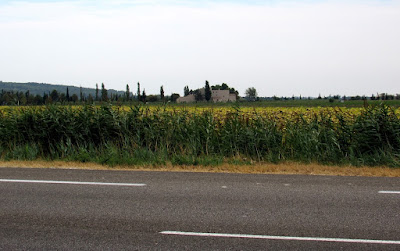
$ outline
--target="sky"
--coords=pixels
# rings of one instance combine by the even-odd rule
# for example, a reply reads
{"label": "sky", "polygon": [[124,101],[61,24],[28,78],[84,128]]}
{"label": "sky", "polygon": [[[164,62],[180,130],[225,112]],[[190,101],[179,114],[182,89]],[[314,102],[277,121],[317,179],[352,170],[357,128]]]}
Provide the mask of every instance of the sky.
{"label": "sky", "polygon": [[125,90],[127,83],[135,93],[138,81],[147,94],[159,94],[160,86],[164,86],[165,94],[178,93],[182,95],[184,86],[194,89],[203,87],[207,79],[211,85],[226,83],[237,89],[243,97],[248,87],[255,87],[259,96],[294,96],[367,95],[379,93],[400,93],[400,0],[305,0],[299,1],[281,0],[216,0],[212,1],[200,0],[71,0],[36,0],[32,1],[12,0],[0,0],[0,80],[6,82],[33,82],[92,87],[103,82],[107,89]]}

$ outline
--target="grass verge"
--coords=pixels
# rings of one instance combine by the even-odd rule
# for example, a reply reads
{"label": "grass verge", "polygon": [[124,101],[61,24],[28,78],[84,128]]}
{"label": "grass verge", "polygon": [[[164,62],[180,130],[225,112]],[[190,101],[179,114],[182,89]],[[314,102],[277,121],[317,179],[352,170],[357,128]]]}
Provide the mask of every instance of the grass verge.
{"label": "grass verge", "polygon": [[378,177],[400,177],[400,168],[376,167],[333,166],[314,164],[305,164],[289,162],[276,164],[266,163],[246,164],[234,165],[236,164],[225,163],[213,166],[189,165],[173,165],[168,163],[164,165],[156,165],[115,166],[111,167],[94,163],[71,162],[61,161],[14,161],[0,161],[0,167],[25,168],[49,168],[72,169],[103,170],[121,170],[160,171],[189,172],[235,173],[260,174],[288,174],[311,175],[355,176]]}

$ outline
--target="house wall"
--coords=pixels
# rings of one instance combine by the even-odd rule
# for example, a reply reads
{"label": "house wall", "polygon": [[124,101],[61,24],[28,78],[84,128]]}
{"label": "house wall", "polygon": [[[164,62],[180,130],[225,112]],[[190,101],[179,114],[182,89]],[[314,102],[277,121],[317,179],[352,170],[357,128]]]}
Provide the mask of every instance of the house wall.
{"label": "house wall", "polygon": [[195,99],[195,95],[191,94],[189,95],[184,97],[180,97],[175,101],[178,103],[189,103],[197,101]]}
{"label": "house wall", "polygon": [[229,100],[228,101],[232,102],[236,102],[237,100],[236,94],[229,94]]}
{"label": "house wall", "polygon": [[236,101],[236,96],[235,94],[231,94],[230,95],[229,90],[212,90],[212,94],[211,99],[213,102],[227,102],[232,101],[232,102]]}
{"label": "house wall", "polygon": [[[235,102],[236,100],[236,96],[235,94],[231,94],[230,95],[229,90],[212,90],[211,101],[214,102]],[[189,103],[196,102],[195,95],[193,94],[191,94],[185,97],[180,97],[175,101],[178,103]],[[203,88],[199,90],[202,94],[204,97],[205,93],[204,88]]]}

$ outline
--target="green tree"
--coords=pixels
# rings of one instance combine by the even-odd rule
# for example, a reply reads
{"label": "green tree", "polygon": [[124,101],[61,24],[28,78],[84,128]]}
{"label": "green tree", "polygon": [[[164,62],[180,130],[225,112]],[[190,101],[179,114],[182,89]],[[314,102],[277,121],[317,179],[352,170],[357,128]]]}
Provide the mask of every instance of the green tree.
{"label": "green tree", "polygon": [[160,96],[162,102],[164,99],[164,89],[162,85],[160,88]]}
{"label": "green tree", "polygon": [[147,98],[145,90],[145,88],[142,93],[141,99],[142,97],[142,102],[146,103],[146,98]]}
{"label": "green tree", "polygon": [[126,91],[125,95],[126,101],[130,101],[130,89],[128,83],[126,86]]}
{"label": "green tree", "polygon": [[181,96],[179,94],[175,93],[173,93],[170,98],[171,102],[176,102],[176,100]]}
{"label": "green tree", "polygon": [[205,86],[205,97],[204,97],[207,102],[211,100],[211,96],[212,94],[210,86],[208,81],[206,79]]}
{"label": "green tree", "polygon": [[38,94],[37,94],[34,99],[34,104],[38,105],[42,105],[44,103],[43,100],[42,96],[41,96]]}
{"label": "green tree", "polygon": [[141,95],[140,88],[140,84],[138,81],[137,86],[137,97],[138,101],[141,101]]}
{"label": "green tree", "polygon": [[184,89],[184,96],[188,96],[190,93],[189,87],[187,86],[185,86]]}
{"label": "green tree", "polygon": [[97,82],[96,84],[96,88],[95,97],[95,101],[99,101],[99,90]]}
{"label": "green tree", "polygon": [[159,100],[157,95],[150,95],[146,97],[146,101],[149,102],[157,102]]}
{"label": "green tree", "polygon": [[57,91],[57,90],[54,89],[50,94],[50,96],[53,102],[58,102],[59,100],[59,95]]}
{"label": "green tree", "polygon": [[29,105],[33,105],[34,103],[34,98],[35,98],[33,94],[30,94],[29,89],[25,94],[27,100],[27,104]]}
{"label": "green tree", "polygon": [[61,103],[64,103],[66,100],[66,94],[64,93],[62,93],[59,95],[59,99]]}
{"label": "green tree", "polygon": [[[66,101],[69,102],[70,100],[69,89],[67,86],[66,95]],[[43,95],[43,97],[44,97],[44,96]]]}
{"label": "green tree", "polygon": [[105,89],[105,87],[104,83],[102,83],[101,90],[101,100],[104,101],[108,101],[108,96],[107,89]]}
{"label": "green tree", "polygon": [[198,89],[194,91],[195,99],[197,101],[202,101],[204,100],[204,96],[203,95],[199,89]]}
{"label": "green tree", "polygon": [[71,101],[74,103],[76,103],[78,100],[79,99],[77,95],[75,94],[74,93],[71,97]]}
{"label": "green tree", "polygon": [[[43,104],[48,104],[49,102],[49,95],[45,93],[44,93],[42,97],[43,101]],[[67,90],[68,92],[68,87]]]}
{"label": "green tree", "polygon": [[258,94],[257,93],[256,89],[254,87],[250,87],[246,89],[245,94],[247,98],[254,101],[255,100],[256,100]]}
{"label": "green tree", "polygon": [[94,99],[93,98],[91,94],[89,94],[87,99],[87,103],[92,104],[93,104]]}
{"label": "green tree", "polygon": [[80,102],[83,102],[84,100],[82,88],[80,85]]}

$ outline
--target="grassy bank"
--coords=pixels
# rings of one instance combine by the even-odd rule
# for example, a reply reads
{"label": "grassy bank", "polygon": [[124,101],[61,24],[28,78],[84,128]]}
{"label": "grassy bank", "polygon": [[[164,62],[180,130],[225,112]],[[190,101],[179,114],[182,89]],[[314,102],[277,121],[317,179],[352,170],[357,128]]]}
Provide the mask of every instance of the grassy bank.
{"label": "grassy bank", "polygon": [[135,106],[128,109],[105,105],[100,107],[88,106],[75,108],[60,106],[34,107],[22,109],[0,110],[0,158],[4,160],[35,160],[39,159],[90,162],[114,166],[122,165],[137,166],[143,165],[158,166],[163,165],[182,166],[220,166],[225,164],[242,165],[253,163],[278,163],[282,162],[315,163],[332,165],[379,166],[400,167],[400,120],[391,107],[386,105],[370,106],[358,113],[350,114],[339,109],[328,110],[324,109],[292,113],[288,116],[269,112],[256,112],[249,114],[236,107],[223,114],[208,110],[200,111],[185,109],[149,109],[145,107]]}

